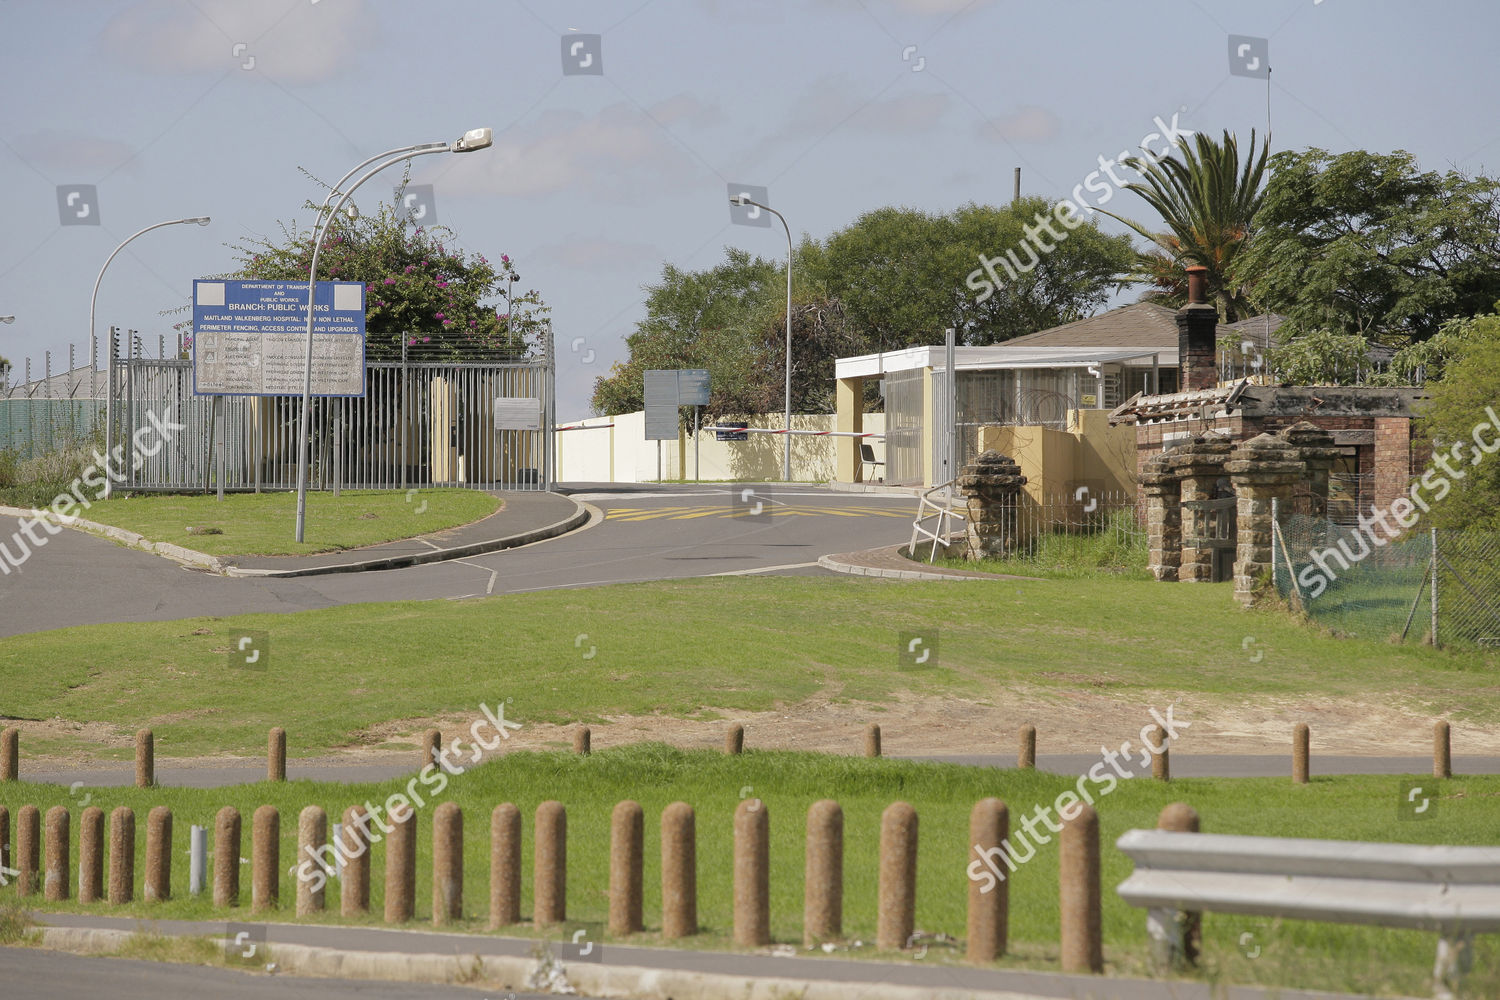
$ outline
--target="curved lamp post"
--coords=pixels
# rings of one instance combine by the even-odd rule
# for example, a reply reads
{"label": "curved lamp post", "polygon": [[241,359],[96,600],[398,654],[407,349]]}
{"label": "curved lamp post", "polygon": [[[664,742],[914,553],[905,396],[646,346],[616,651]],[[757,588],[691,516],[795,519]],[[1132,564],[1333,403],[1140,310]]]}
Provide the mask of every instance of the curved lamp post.
{"label": "curved lamp post", "polygon": [[776,216],[781,222],[786,233],[788,246],[787,267],[786,338],[785,383],[784,397],[785,401],[785,437],[783,479],[787,482],[791,482],[791,402],[790,398],[792,358],[791,338],[792,320],[792,263],[793,249],[790,231],[784,216],[774,209],[752,200],[743,194],[730,199],[731,204],[742,207],[750,206],[762,209]]}
{"label": "curved lamp post", "polygon": [[[366,159],[343,176],[330,190],[324,200],[313,238],[313,252],[309,270],[304,387],[298,425],[298,470],[295,538],[299,544],[305,539],[306,493],[308,466],[308,430],[312,373],[314,306],[317,264],[323,238],[332,219],[337,216],[356,189],[383,169],[416,156],[442,152],[464,153],[483,149],[492,145],[492,130],[488,128],[471,129],[453,143],[441,142],[420,144],[389,150]],[[360,170],[377,161],[381,161],[362,175],[345,191],[340,192],[346,181]],[[341,195],[331,212],[327,210],[329,202],[336,195]]]}
{"label": "curved lamp post", "polygon": [[[90,309],[90,343],[91,395],[97,399],[97,344],[95,336],[95,313],[98,293],[105,271],[114,258],[131,242],[140,236],[155,229],[173,225],[196,224],[205,227],[212,220],[208,217],[193,217],[164,221],[144,228],[133,234],[119,244],[106,260],[99,273],[92,293]],[[114,424],[113,419],[112,391],[114,386],[113,355],[112,350],[107,363],[106,426],[106,461],[112,461]],[[107,468],[105,478],[104,498],[108,499],[112,492],[113,481]]]}

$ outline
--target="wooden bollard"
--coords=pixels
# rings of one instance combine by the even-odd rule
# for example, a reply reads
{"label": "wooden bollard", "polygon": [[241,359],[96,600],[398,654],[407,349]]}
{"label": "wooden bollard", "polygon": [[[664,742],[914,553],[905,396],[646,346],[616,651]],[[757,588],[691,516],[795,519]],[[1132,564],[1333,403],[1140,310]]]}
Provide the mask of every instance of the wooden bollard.
{"label": "wooden bollard", "polygon": [[1293,752],[1293,783],[1305,784],[1309,782],[1310,760],[1310,731],[1308,725],[1304,723],[1298,723],[1294,729]]}
{"label": "wooden bollard", "polygon": [[153,787],[155,783],[154,762],[154,735],[151,729],[141,729],[135,735],[135,786],[141,788]]}
{"label": "wooden bollard", "polygon": [[157,805],[148,812],[146,842],[146,868],[143,889],[143,898],[148,902],[163,902],[170,899],[171,858],[172,854],[172,814],[169,808]]}
{"label": "wooden bollard", "polygon": [[[967,959],[971,962],[991,962],[1005,954],[1008,944],[1008,879],[1001,877],[1008,834],[1008,807],[1001,799],[990,797],[977,802],[971,811],[969,830],[969,872],[967,923]],[[987,875],[992,881],[988,887],[982,884]]]}
{"label": "wooden bollard", "polygon": [[7,807],[0,805],[0,867],[11,869],[12,855],[11,851],[10,822],[10,814]]}
{"label": "wooden bollard", "polygon": [[843,833],[844,819],[841,807],[835,800],[823,799],[812,804],[807,815],[804,896],[804,944],[808,947],[842,938],[843,866]]}
{"label": "wooden bollard", "polygon": [[341,832],[344,862],[340,888],[341,913],[345,918],[367,914],[370,908],[371,845],[367,829],[362,825],[368,821],[361,807],[351,806],[344,811]]}
{"label": "wooden bollard", "polygon": [[539,926],[564,922],[566,917],[566,810],[562,803],[550,800],[537,805],[534,820],[534,924]]}
{"label": "wooden bollard", "polygon": [[284,782],[286,778],[286,733],[283,727],[274,727],[269,732],[267,750],[267,781],[274,782]]}
{"label": "wooden bollard", "polygon": [[[1157,828],[1166,831],[1200,833],[1200,818],[1197,812],[1185,803],[1171,803],[1163,809],[1159,816]],[[1194,963],[1201,950],[1201,911],[1186,911],[1179,915],[1181,937],[1182,957],[1188,963]],[[1175,956],[1165,954],[1162,958],[1169,964],[1175,960]]]}
{"label": "wooden bollard", "polygon": [[435,926],[443,926],[463,919],[463,832],[461,807],[450,801],[441,804],[433,811],[433,849],[432,921]]}
{"label": "wooden bollard", "polygon": [[572,734],[573,750],[576,755],[589,755],[591,751],[591,731],[589,726],[579,726],[574,729]]}
{"label": "wooden bollard", "polygon": [[[82,812],[80,818],[79,841],[79,880],[78,899],[80,903],[94,903],[104,898],[103,868],[104,854],[104,812],[99,806],[88,806]],[[0,825],[0,838],[9,832]]]}
{"label": "wooden bollard", "polygon": [[66,807],[59,805],[49,809],[46,815],[45,832],[45,869],[43,887],[45,899],[51,901],[64,901],[70,898],[71,875],[70,840],[70,814]]}
{"label": "wooden bollard", "polygon": [[1064,819],[1059,846],[1060,936],[1062,971],[1101,973],[1103,969],[1102,938],[1102,912],[1099,823],[1096,810],[1091,805],[1079,804],[1072,819]]}
{"label": "wooden bollard", "polygon": [[121,905],[133,901],[135,845],[135,823],[133,811],[129,807],[121,806],[114,809],[110,814],[109,833],[110,838],[109,902],[113,905]]}
{"label": "wooden bollard", "polygon": [[612,812],[610,858],[609,933],[619,938],[643,930],[643,883],[644,815],[642,807],[637,802],[626,800],[617,803]]}
{"label": "wooden bollard", "polygon": [[490,914],[489,925],[491,930],[519,923],[521,919],[521,856],[522,852],[521,817],[519,809],[513,803],[502,803],[493,810],[491,820],[490,889]]}
{"label": "wooden bollard", "polygon": [[[303,864],[308,862],[321,868],[332,859],[327,856],[327,814],[321,806],[309,805],[301,810],[298,817],[298,848],[294,870],[300,871]],[[303,878],[298,875],[295,898],[295,911],[297,916],[305,916],[324,911],[326,903],[326,881],[336,873],[324,870],[320,873],[325,877]],[[334,861],[333,866],[336,872],[337,866]]]}
{"label": "wooden bollard", "polygon": [[1438,721],[1434,728],[1434,750],[1433,773],[1435,778],[1444,779],[1451,778],[1452,774],[1451,761],[1451,737],[1450,724],[1446,721]]}
{"label": "wooden bollard", "polygon": [[15,727],[6,727],[0,734],[0,781],[18,781],[19,765],[19,730]]}
{"label": "wooden bollard", "polygon": [[737,723],[731,725],[725,736],[724,752],[729,755],[738,755],[743,752],[744,742],[744,730],[743,725]]}
{"label": "wooden bollard", "polygon": [[386,923],[402,923],[410,921],[415,916],[416,814],[413,808],[406,806],[387,813],[387,820],[392,827],[387,836],[385,862],[385,897],[384,918]]}
{"label": "wooden bollard", "polygon": [[878,724],[872,723],[866,727],[864,738],[864,756],[868,758],[877,758],[881,756],[881,729]]}
{"label": "wooden bollard", "polygon": [[895,802],[883,812],[880,832],[877,929],[876,942],[878,949],[897,950],[905,948],[915,928],[915,898],[918,833],[918,817],[913,807],[904,802]]}
{"label": "wooden bollard", "polygon": [[22,896],[34,895],[38,890],[41,866],[41,811],[34,805],[27,804],[20,808],[17,815],[16,856],[15,868],[19,871],[17,882],[17,895]]}
{"label": "wooden bollard", "polygon": [[733,902],[733,941],[740,946],[759,947],[770,943],[769,918],[769,823],[768,810],[759,798],[741,800],[734,815]]}
{"label": "wooden bollard", "polygon": [[691,806],[681,801],[669,804],[663,811],[661,822],[662,882],[662,935],[667,941],[697,934],[696,903],[696,865],[695,814]]}
{"label": "wooden bollard", "polygon": [[252,913],[276,909],[279,901],[279,853],[280,835],[279,812],[274,806],[262,805],[254,811],[252,821]]}
{"label": "wooden bollard", "polygon": [[1152,767],[1152,777],[1157,780],[1164,781],[1170,781],[1169,752],[1165,730],[1159,725],[1153,725],[1147,739],[1147,748],[1151,755]]}
{"label": "wooden bollard", "polygon": [[[241,817],[237,809],[227,806],[218,811],[215,822],[213,905],[217,908],[237,906],[239,901],[240,879]],[[113,892],[113,874],[111,882]]]}
{"label": "wooden bollard", "polygon": [[1023,769],[1034,769],[1036,756],[1036,729],[1034,725],[1028,724],[1022,726],[1019,733],[1018,768]]}
{"label": "wooden bollard", "polygon": [[425,731],[421,741],[419,769],[425,768],[428,764],[440,764],[441,757],[442,739],[440,730],[433,728]]}

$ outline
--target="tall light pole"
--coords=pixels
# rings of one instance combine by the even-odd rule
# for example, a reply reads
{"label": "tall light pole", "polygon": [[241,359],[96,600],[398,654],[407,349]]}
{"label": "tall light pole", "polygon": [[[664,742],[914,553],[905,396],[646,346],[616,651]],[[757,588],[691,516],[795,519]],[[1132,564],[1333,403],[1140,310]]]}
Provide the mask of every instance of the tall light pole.
{"label": "tall light pole", "polygon": [[[295,538],[299,544],[305,539],[306,493],[308,466],[308,431],[313,350],[314,302],[317,263],[323,238],[332,219],[336,217],[356,189],[383,169],[416,156],[442,152],[464,153],[484,149],[492,145],[492,130],[488,128],[471,129],[451,143],[441,142],[420,144],[389,150],[366,159],[343,176],[330,190],[323,203],[313,236],[313,252],[309,270],[304,386],[298,426],[298,471]],[[327,211],[329,201],[340,193],[346,181],[361,169],[377,160],[381,161],[365,173],[343,192],[331,212]]]}
{"label": "tall light pole", "polygon": [[[147,232],[167,226],[191,224],[206,226],[212,220],[208,217],[192,217],[161,222],[141,229],[120,243],[105,261],[99,273],[92,293],[90,309],[90,340],[91,396],[97,400],[97,344],[95,334],[95,315],[98,291],[104,274],[112,260],[131,242]],[[113,355],[111,351],[107,364],[106,417],[106,461],[112,462],[113,438],[113,416],[112,391],[114,386]],[[104,498],[108,499],[112,492],[113,481],[107,468],[105,478]]]}
{"label": "tall light pole", "polygon": [[730,199],[731,204],[742,207],[751,206],[770,212],[780,220],[786,233],[788,249],[787,260],[786,335],[785,382],[784,395],[785,407],[784,420],[785,440],[783,474],[783,481],[791,482],[791,380],[792,358],[791,333],[792,327],[792,265],[793,249],[790,231],[784,216],[774,209],[752,200],[747,196],[742,194]]}

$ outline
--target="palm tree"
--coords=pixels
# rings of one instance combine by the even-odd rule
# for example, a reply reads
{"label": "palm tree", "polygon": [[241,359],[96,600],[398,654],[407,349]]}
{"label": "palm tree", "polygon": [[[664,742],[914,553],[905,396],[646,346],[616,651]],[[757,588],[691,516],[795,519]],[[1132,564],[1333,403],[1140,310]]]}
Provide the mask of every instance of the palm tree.
{"label": "palm tree", "polygon": [[[1128,182],[1124,189],[1134,191],[1158,212],[1167,229],[1157,233],[1138,223],[1101,209],[1152,243],[1153,249],[1138,255],[1134,269],[1123,277],[1126,283],[1147,283],[1153,287],[1144,297],[1169,303],[1185,294],[1187,265],[1207,267],[1207,287],[1225,322],[1233,322],[1252,311],[1245,286],[1232,278],[1232,266],[1254,238],[1253,220],[1264,198],[1261,183],[1268,155],[1268,142],[1262,141],[1258,159],[1253,154],[1240,164],[1236,137],[1226,130],[1221,143],[1199,132],[1191,143],[1179,141],[1179,154],[1164,159],[1129,158],[1123,162],[1141,175],[1144,182]],[[1250,145],[1253,151],[1257,140],[1252,130]]]}

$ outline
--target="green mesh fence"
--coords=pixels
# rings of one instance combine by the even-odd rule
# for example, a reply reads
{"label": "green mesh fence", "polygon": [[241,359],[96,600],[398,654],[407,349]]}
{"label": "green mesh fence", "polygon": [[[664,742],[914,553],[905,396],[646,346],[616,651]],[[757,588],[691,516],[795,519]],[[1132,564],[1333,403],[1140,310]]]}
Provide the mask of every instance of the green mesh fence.
{"label": "green mesh fence", "polygon": [[94,424],[103,425],[104,402],[100,400],[80,399],[0,399],[0,450],[10,450],[20,459],[25,460],[60,450],[88,437]]}
{"label": "green mesh fence", "polygon": [[1389,540],[1377,525],[1368,528],[1298,515],[1280,517],[1274,533],[1274,581],[1279,594],[1298,599],[1308,615],[1322,625],[1346,635],[1382,641],[1392,639],[1470,647],[1500,647],[1500,533],[1415,528],[1399,539]]}

